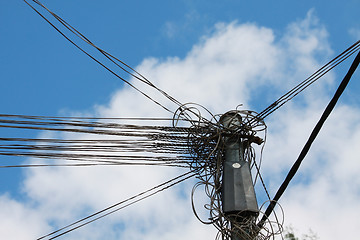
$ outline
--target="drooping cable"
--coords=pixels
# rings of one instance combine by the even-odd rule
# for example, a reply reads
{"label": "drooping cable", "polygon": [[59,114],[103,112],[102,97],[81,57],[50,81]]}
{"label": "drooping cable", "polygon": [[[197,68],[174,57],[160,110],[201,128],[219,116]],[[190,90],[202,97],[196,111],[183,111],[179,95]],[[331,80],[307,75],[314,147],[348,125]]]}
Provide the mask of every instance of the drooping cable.
{"label": "drooping cable", "polygon": [[90,215],[70,224],[50,233],[39,238],[36,240],[47,239],[49,240],[54,239],[71,232],[82,227],[118,211],[134,204],[145,199],[165,190],[190,178],[196,175],[190,171],[189,171],[154,187],[150,189],[140,193],[125,200],[117,203],[113,205],[95,213]]}
{"label": "drooping cable", "polygon": [[360,40],[351,46],[322,67],[306,79],[282,96],[256,116],[260,119],[263,119],[281,107],[286,103],[296,96],[327,73],[359,50],[360,48]]}
{"label": "drooping cable", "polygon": [[[219,186],[221,182],[221,156],[222,152],[218,141],[221,134],[230,134],[217,129],[218,125],[199,117],[199,121],[191,122],[192,128],[185,128],[180,131],[167,129],[153,128],[146,129],[146,132],[135,128],[124,127],[119,129],[118,125],[98,123],[87,123],[75,121],[55,121],[50,124],[42,119],[38,119],[34,122],[28,119],[22,121],[18,120],[15,125],[6,121],[0,121],[0,127],[24,129],[59,131],[81,133],[88,133],[100,135],[110,135],[128,137],[147,137],[149,141],[139,140],[131,143],[122,142],[116,147],[112,146],[115,142],[88,143],[72,142],[65,146],[63,142],[51,143],[22,144],[16,143],[4,144],[0,149],[0,155],[12,155],[11,151],[15,149],[17,156],[34,156],[38,158],[52,158],[65,159],[69,161],[84,161],[83,166],[114,164],[152,165],[153,164],[177,166],[190,166],[192,170],[206,187],[206,192],[210,198],[211,204],[206,206],[210,210],[211,222],[219,229],[220,235],[223,239],[229,239],[231,228],[231,221],[222,215]],[[335,67],[360,49],[360,40],[302,82],[285,94],[263,111],[254,117],[250,114],[249,126],[253,127],[251,123],[255,123],[271,114],[300,93]],[[44,9],[54,17],[60,24],[77,37],[94,48],[123,71],[143,83],[156,90],[179,107],[179,113],[186,118],[194,114],[193,110],[185,109],[181,103],[157,87],[139,73],[120,60],[98,47],[77,30],[57,15],[48,9],[37,0],[31,1]],[[300,165],[323,123],[316,126],[309,140],[274,198],[270,203],[257,226],[262,229],[266,221]],[[173,112],[112,70],[73,41],[30,4],[25,0],[24,1],[30,6],[65,38],[75,46],[107,70],[152,101],[167,111]],[[154,154],[161,149],[166,153],[176,154],[176,160],[159,157],[140,156],[142,162],[136,162],[139,156],[117,155],[120,152],[144,151],[148,153]],[[107,213],[93,219],[89,219],[77,226],[69,225],[70,229],[62,233],[56,231],[51,239],[56,238],[107,215]],[[151,141],[160,137],[169,142],[152,152]],[[246,154],[249,161],[256,158],[252,148],[248,148]],[[249,142],[254,140],[255,133],[251,136],[232,132],[244,138]],[[257,175],[265,188],[259,171],[260,165],[254,162]],[[91,155],[83,153],[89,148],[98,153]],[[51,166],[51,164],[34,164],[33,167],[40,166]],[[276,231],[270,230],[266,231],[272,237]],[[331,101],[324,113],[332,110],[333,106],[328,109]],[[110,155],[103,155],[104,150],[112,153]],[[7,167],[20,167],[20,165],[12,165]],[[276,221],[276,225],[280,228],[281,224]],[[83,163],[75,163],[71,165],[79,165]],[[242,230],[242,225],[237,227]],[[335,101],[335,104],[342,91]],[[320,118],[325,121],[328,115],[324,119]],[[57,163],[53,165],[62,165]],[[122,158],[122,162],[118,161]]]}
{"label": "drooping cable", "polygon": [[285,179],[276,193],[275,196],[267,208],[261,220],[258,225],[259,225],[260,229],[272,212],[276,204],[282,195],[285,191],[290,182],[295,175],[301,164],[303,160],[309,151],[312,144],[316,138],[326,120],[329,116],[334,108],[336,104],[346,87],[359,64],[360,60],[360,51],[355,58],[351,66],[346,75],[340,84],[333,97],[327,106],[315,127],[314,128],[308,140],[304,146],[296,161],[291,168]]}
{"label": "drooping cable", "polygon": [[[73,35],[91,46],[101,53],[105,58],[109,60],[123,71],[143,83],[158,91],[165,97],[169,100],[179,106],[183,105],[180,102],[156,86],[145,77],[125,63],[97,46],[77,30],[63,19],[43,5],[40,1],[36,0],[31,0],[31,1],[47,11],[50,14],[64,27],[72,33]],[[133,84],[105,65],[102,61],[95,57],[85,50],[62,31],[31,4],[26,0],[22,0],[29,6],[67,40],[77,48],[108,71],[124,82],[147,98],[153,102],[167,111],[173,113],[173,112],[158,101],[153,99],[150,95],[141,90]]]}

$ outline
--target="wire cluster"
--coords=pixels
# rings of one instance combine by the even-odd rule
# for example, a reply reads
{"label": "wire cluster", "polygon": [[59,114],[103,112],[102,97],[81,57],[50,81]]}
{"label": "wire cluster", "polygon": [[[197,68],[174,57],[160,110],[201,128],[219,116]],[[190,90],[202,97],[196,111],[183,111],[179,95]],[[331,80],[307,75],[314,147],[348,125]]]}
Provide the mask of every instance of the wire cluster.
{"label": "wire cluster", "polygon": [[[221,121],[221,115],[212,115],[207,109],[195,104],[186,104],[179,108],[172,119],[174,126],[158,126],[171,119],[119,118],[94,118],[54,117],[0,114],[0,128],[11,129],[18,131],[30,130],[57,134],[39,138],[7,137],[3,135],[0,139],[0,155],[9,156],[32,157],[29,163],[20,163],[0,164],[0,168],[19,167],[80,166],[113,165],[136,165],[178,167],[189,169],[188,176],[184,177],[180,182],[194,175],[198,181],[192,191],[192,205],[195,216],[205,224],[213,224],[219,231],[216,239],[228,240],[238,235],[238,239],[268,239],[281,232],[282,221],[275,216],[275,220],[267,219],[265,223],[259,223],[261,208],[257,216],[243,218],[243,214],[224,214],[222,207],[222,186],[224,155],[224,149],[228,138],[241,138],[244,145],[244,158],[250,165],[252,172],[254,185],[258,183],[266,191],[270,203],[270,199],[260,173],[261,159],[256,157],[254,145],[263,148],[266,137],[266,125],[254,112],[245,110],[233,110],[233,114],[241,116],[242,121],[239,126],[225,126]],[[203,220],[196,209],[195,202],[195,191],[202,187],[209,201],[203,206],[209,215],[207,219]],[[123,209],[117,203],[108,211],[112,213],[115,209]],[[84,217],[85,224],[94,221]],[[154,124],[134,124],[138,122],[143,123],[150,121]],[[67,228],[78,229],[71,224]],[[63,233],[53,232],[59,236]]]}
{"label": "wire cluster", "polygon": [[[256,216],[249,216],[245,218],[243,213],[229,214],[224,213],[222,206],[222,183],[225,145],[228,138],[240,138],[244,144],[244,159],[250,164],[253,175],[254,184],[260,181],[270,201],[270,199],[260,173],[261,157],[256,159],[254,144],[263,146],[266,138],[266,126],[262,119],[257,118],[257,113],[246,110],[237,110],[231,111],[234,116],[241,116],[242,121],[239,126],[235,125],[226,126],[221,120],[221,115],[212,115],[209,121],[200,112],[210,113],[210,112],[201,106],[192,104],[186,104],[178,109],[175,114],[174,119],[175,124],[184,119],[189,125],[188,150],[191,157],[190,167],[192,171],[196,173],[196,177],[198,181],[194,186],[192,192],[192,205],[195,216],[204,224],[212,224],[219,230],[216,239],[226,240],[231,239],[251,240],[256,239],[270,239],[282,232],[282,221],[275,214],[275,220],[267,220],[266,223],[259,225],[259,221],[262,209]],[[207,219],[202,219],[195,205],[195,197],[197,189],[203,189],[207,197],[208,201],[204,206],[209,215]]]}
{"label": "wire cluster", "polygon": [[[99,122],[106,119],[63,118],[0,114],[0,128],[46,131],[82,134],[91,134],[92,139],[78,137],[72,138],[32,138],[0,137],[0,156],[12,156],[29,157],[45,160],[57,160],[50,163],[10,164],[0,163],[0,168],[20,167],[118,165],[151,165],[190,168],[190,171],[158,186],[67,226],[40,239],[56,234],[55,238],[130,205],[121,205],[131,200],[131,204],[177,184],[195,175],[198,180],[193,189],[192,194],[193,209],[196,216],[205,224],[212,224],[220,231],[215,239],[270,239],[282,232],[282,220],[274,213],[275,220],[270,220],[269,216],[277,204],[278,200],[295,174],[317,134],[359,63],[359,54],[354,62],[349,73],[326,110],[322,118],[273,200],[269,196],[260,173],[261,159],[256,157],[253,143],[264,146],[266,138],[266,126],[263,119],[281,107],[338,65],[360,49],[360,41],[358,41],[306,79],[278,99],[260,113],[243,110],[232,111],[242,117],[241,125],[229,127],[220,122],[221,115],[212,115],[207,109],[195,104],[182,104],[121,60],[100,48],[67,22],[42,4],[39,0],[22,0],[28,5],[68,41],[98,64],[158,106],[169,112],[174,114],[173,127],[167,127]],[[253,175],[253,185],[260,183],[269,199],[263,204],[256,216],[245,216],[242,212],[235,214],[225,214],[222,209],[222,180],[225,142],[228,137],[240,138],[244,145],[244,158],[250,164]],[[202,220],[196,211],[194,201],[195,191],[202,186],[209,200],[204,206],[209,212],[208,220]],[[152,89],[162,97],[179,107],[175,113],[150,94]],[[211,118],[204,118],[201,109]],[[72,228],[62,233],[58,232],[66,228]],[[264,214],[261,208],[268,206]],[[133,81],[125,80],[130,75]],[[259,138],[258,134],[265,134]],[[145,119],[132,119],[138,121]],[[78,226],[73,226],[84,221]],[[105,135],[106,139],[100,138]],[[51,16],[50,20],[46,15]]]}
{"label": "wire cluster", "polygon": [[[188,129],[152,125],[144,123],[150,120],[160,125],[165,119],[156,119],[127,118],[99,119],[93,118],[53,117],[0,114],[0,128],[7,129],[10,136],[3,134],[0,138],[0,156],[23,157],[33,158],[26,164],[20,163],[14,159],[9,160],[2,158],[0,162],[0,168],[27,167],[70,166],[85,166],[104,165],[108,166],[127,165],[166,166],[188,168],[191,159],[187,154]],[[16,137],[15,134],[25,135],[29,130],[42,136],[37,138],[33,137]],[[135,121],[143,123],[139,125]]]}

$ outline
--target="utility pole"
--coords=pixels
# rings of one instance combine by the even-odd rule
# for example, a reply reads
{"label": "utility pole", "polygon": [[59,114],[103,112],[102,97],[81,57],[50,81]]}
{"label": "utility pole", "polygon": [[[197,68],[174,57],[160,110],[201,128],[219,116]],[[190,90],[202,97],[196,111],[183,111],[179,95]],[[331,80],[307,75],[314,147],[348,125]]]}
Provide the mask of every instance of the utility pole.
{"label": "utility pole", "polygon": [[250,163],[244,159],[244,150],[249,142],[246,138],[246,131],[242,131],[242,118],[237,111],[230,111],[221,116],[220,122],[229,134],[224,137],[224,157],[222,183],[222,208],[225,215],[231,222],[231,240],[248,240],[256,238],[256,230],[252,228],[255,226],[255,220],[259,212],[257,201],[251,175],[250,167]]}

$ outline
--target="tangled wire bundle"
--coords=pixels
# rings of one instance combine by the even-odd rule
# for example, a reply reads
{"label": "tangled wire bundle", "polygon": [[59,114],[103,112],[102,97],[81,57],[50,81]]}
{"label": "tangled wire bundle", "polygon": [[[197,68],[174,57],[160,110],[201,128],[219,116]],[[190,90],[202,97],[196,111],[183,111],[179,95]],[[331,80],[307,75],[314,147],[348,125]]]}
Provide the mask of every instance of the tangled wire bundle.
{"label": "tangled wire bundle", "polygon": [[[191,157],[190,167],[196,174],[198,181],[193,188],[192,193],[192,205],[195,216],[204,224],[213,224],[219,231],[216,238],[224,240],[231,239],[248,240],[259,239],[272,239],[282,232],[282,223],[276,215],[274,221],[269,220],[265,223],[260,223],[261,210],[266,203],[261,206],[259,212],[254,215],[250,216],[245,212],[229,213],[225,213],[223,209],[223,194],[222,190],[223,182],[223,173],[226,145],[229,139],[237,139],[242,142],[243,150],[243,158],[249,165],[254,177],[253,182],[254,186],[259,178],[268,197],[269,203],[270,199],[260,173],[261,157],[257,160],[253,144],[262,145],[261,152],[266,138],[266,126],[262,119],[257,118],[256,112],[245,110],[234,110],[225,114],[228,116],[233,116],[224,123],[223,115],[211,115],[209,111],[199,105],[187,104],[178,109],[174,118],[174,127],[181,120],[186,120],[189,124],[188,150]],[[194,201],[195,193],[199,187],[203,187],[208,198],[209,202],[203,206],[209,212],[209,216],[207,220],[203,220],[197,212]],[[199,107],[203,108],[211,117],[210,121],[202,116]],[[263,135],[262,138],[258,136],[259,133]]]}
{"label": "tangled wire bundle", "polygon": [[[206,119],[203,111],[199,105],[184,105],[176,111],[172,127],[159,126],[159,122],[167,121],[170,119],[157,119],[156,125],[136,125],[133,121],[147,122],[155,119],[127,118],[123,119],[119,118],[114,119],[34,116],[0,114],[0,122],[3,127],[16,130],[27,130],[44,131],[56,133],[50,138],[27,138],[2,136],[0,140],[0,156],[28,157],[32,158],[24,163],[2,162],[0,168],[29,167],[63,167],[140,165],[145,166],[163,166],[188,169],[188,172],[135,196],[141,199],[132,201],[132,204],[194,176],[199,180],[195,185],[192,192],[192,202],[194,213],[199,220],[206,224],[213,224],[219,231],[216,239],[269,239],[282,232],[282,221],[274,214],[275,220],[260,220],[265,214],[260,210],[271,202],[260,173],[261,159],[256,157],[255,152],[258,147],[262,151],[266,137],[266,127],[263,121],[257,117],[256,112],[241,110],[235,110],[222,115],[213,115],[205,109]],[[250,216],[244,211],[238,209],[234,212],[224,211],[224,166],[228,146],[235,141],[235,145],[241,142],[242,150],[238,154],[247,165],[249,176],[246,186],[256,186],[259,191],[261,186],[269,199],[258,210],[257,203],[255,213]],[[93,221],[123,208],[121,204],[133,199],[130,198],[65,227],[61,231],[71,228],[63,233],[56,231],[50,234],[56,237],[76,229]],[[206,220],[202,220],[195,207],[195,193],[198,188],[203,188],[207,199],[204,207],[209,215]],[[118,121],[133,122],[130,124],[118,123]],[[60,133],[70,133],[64,138]]]}

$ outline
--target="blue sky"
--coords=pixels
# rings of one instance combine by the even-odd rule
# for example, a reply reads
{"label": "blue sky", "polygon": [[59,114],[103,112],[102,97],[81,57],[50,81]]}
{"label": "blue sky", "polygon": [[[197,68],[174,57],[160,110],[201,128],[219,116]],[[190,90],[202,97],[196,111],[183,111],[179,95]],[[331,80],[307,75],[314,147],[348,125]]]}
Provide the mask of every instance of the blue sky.
{"label": "blue sky", "polygon": [[[165,58],[171,56],[183,57],[200,38],[213,30],[213,26],[218,22],[226,22],[237,21],[241,23],[248,22],[274,29],[275,34],[280,34],[286,27],[288,23],[304,17],[309,9],[314,9],[316,14],[329,33],[331,47],[337,54],[357,39],[349,34],[349,29],[359,29],[359,24],[356,18],[357,1],[340,2],[305,1],[299,2],[279,1],[270,4],[265,1],[246,3],[239,1],[228,1],[222,2],[210,1],[161,1],[155,4],[144,1],[125,1],[101,3],[76,1],[49,1],[44,3],[76,27],[98,45],[133,66],[139,64],[144,57],[154,57]],[[89,108],[95,103],[106,103],[110,96],[121,84],[65,41],[36,14],[21,1],[4,2],[1,6],[1,42],[3,46],[1,62],[3,67],[1,72],[2,86],[1,100],[9,103],[3,111],[13,113],[55,115],[62,108],[81,109]]]}
{"label": "blue sky", "polygon": [[[222,2],[210,1],[161,1],[155,4],[142,1],[125,1],[102,3],[70,1],[47,1],[46,4],[88,36],[91,40],[131,65],[136,66],[145,57],[161,57],[176,56],[183,57],[200,37],[212,31],[215,23],[237,21],[242,23],[249,22],[274,29],[276,34],[283,32],[288,23],[304,17],[309,9],[314,9],[316,14],[329,33],[331,46],[337,53],[355,41],[355,37],[349,36],[349,29],[358,29],[360,24],[356,20],[356,1],[348,1],[344,3],[340,1],[323,2],[305,1],[295,3],[287,1],[279,1],[270,4],[265,1],[249,3],[238,1],[228,1]],[[88,108],[94,103],[105,103],[114,90],[122,84],[110,76],[64,40],[35,13],[21,1],[4,2],[1,6],[1,41],[3,46],[1,79],[9,79],[2,82],[2,101],[10,102],[4,112],[54,115],[62,108],[81,109]],[[73,81],[80,78],[87,81]],[[45,105],[43,99],[47,99]]]}
{"label": "blue sky", "polygon": [[[175,97],[185,101],[199,102],[220,114],[241,103],[259,112],[279,96],[360,38],[360,23],[358,19],[359,2],[355,0],[343,1],[235,1],[127,1],[110,0],[105,2],[78,0],[43,1],[44,4],[75,27],[96,44],[137,69]],[[1,53],[0,89],[1,113],[13,114],[61,116],[75,113],[99,116],[169,116],[163,110],[155,107],[144,98],[137,96],[129,100],[133,93],[123,86],[121,82],[72,46],[21,0],[0,2],[0,35]],[[344,160],[339,156],[331,161],[325,158],[335,153],[327,152],[326,145],[335,150],[339,142],[346,144],[340,152],[351,164],[343,164],[337,185],[346,189],[334,195],[348,194],[359,191],[359,179],[348,180],[345,176],[355,176],[351,170],[359,169],[354,148],[358,140],[359,98],[359,73],[357,73],[346,91],[339,110],[330,126],[342,127],[338,132],[350,134],[351,143],[347,142],[344,136],[329,127],[312,155],[313,162],[306,164],[289,195],[285,195],[284,208],[288,222],[303,232],[311,228],[324,240],[336,235],[333,231],[325,232],[326,227],[339,221],[324,221],[322,214],[334,206],[345,204],[336,198],[326,204],[322,200],[330,198],[328,194],[334,191],[325,183],[334,169],[326,166]],[[347,61],[339,67],[317,88],[269,119],[269,138],[264,163],[265,175],[273,194],[284,175],[301,148],[317,118],[351,62]],[[11,205],[22,216],[30,216],[34,226],[32,231],[14,226],[9,227],[33,239],[50,229],[51,222],[61,223],[79,215],[66,214],[58,218],[44,213],[59,207],[57,202],[44,197],[54,191],[50,186],[34,187],[48,176],[43,170],[37,172],[1,169],[0,209]],[[88,198],[87,206],[92,209],[98,209],[121,199],[103,191],[104,201],[98,201],[88,192],[84,191],[82,200],[74,200],[78,205]],[[119,236],[109,234],[106,239],[138,239],[143,237],[131,223],[125,223],[130,231],[125,231]],[[184,224],[184,229],[192,233],[184,236],[201,239],[204,233],[214,237],[213,232]],[[0,130],[2,136],[37,136],[38,133]],[[52,176],[72,179],[77,174],[59,171]],[[147,222],[143,227],[148,240],[153,238],[152,226]],[[154,217],[150,211],[144,216],[135,211],[133,221]],[[345,203],[350,206],[360,197],[356,194],[346,197]],[[159,197],[149,203],[148,207],[164,204],[164,200]],[[196,219],[188,220],[191,216],[179,213],[179,219],[193,223]],[[120,220],[109,219],[111,229],[119,222],[124,223],[120,216]],[[317,179],[316,169],[324,169],[324,178]],[[342,216],[353,219],[348,208],[342,210]],[[191,208],[187,199],[177,203],[185,208]],[[178,236],[178,232],[170,230],[162,237]],[[319,194],[314,200],[303,197],[313,193]],[[269,150],[277,145],[289,151]],[[232,83],[239,90],[230,95]],[[92,173],[100,178],[105,174],[101,171]],[[294,44],[298,39],[303,40],[304,46]],[[170,177],[170,173],[161,172],[163,178]],[[79,239],[80,233],[66,239]],[[255,60],[257,55],[265,61],[260,63]],[[84,182],[89,176],[81,171]],[[175,198],[175,193],[166,196],[170,199]],[[306,215],[310,210],[316,212],[312,215]],[[358,204],[353,207],[354,211],[360,208]],[[71,211],[75,204],[63,212]],[[353,221],[349,226],[358,227]],[[226,40],[234,45],[226,46]],[[90,239],[102,239],[100,235]],[[227,58],[221,61],[216,56]],[[133,107],[125,106],[131,102]],[[328,140],[336,138],[335,143]],[[256,73],[257,69],[265,74]],[[317,39],[313,45],[312,38]]]}

